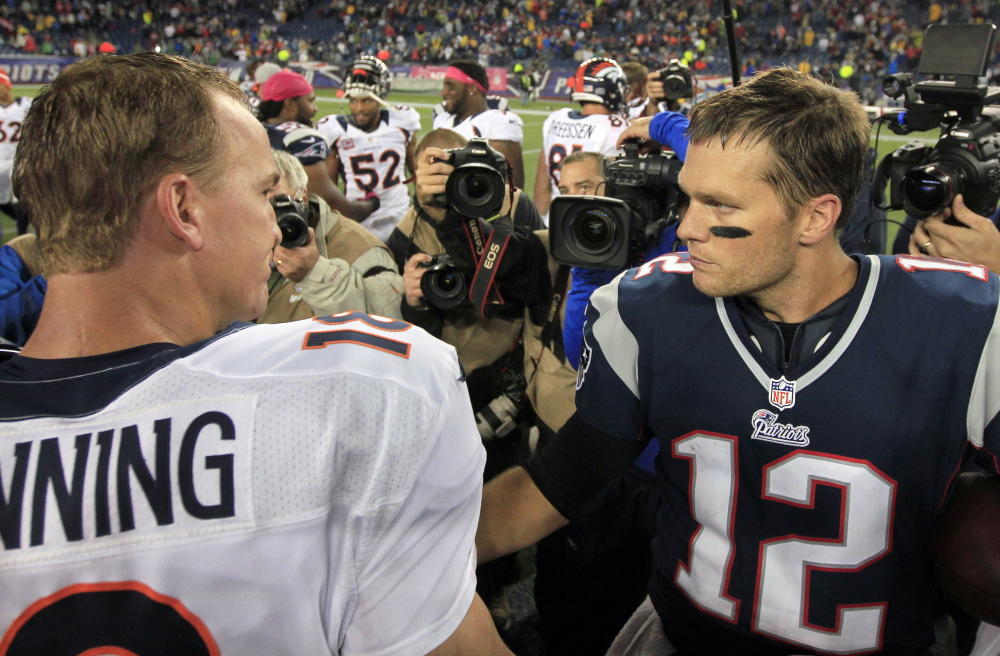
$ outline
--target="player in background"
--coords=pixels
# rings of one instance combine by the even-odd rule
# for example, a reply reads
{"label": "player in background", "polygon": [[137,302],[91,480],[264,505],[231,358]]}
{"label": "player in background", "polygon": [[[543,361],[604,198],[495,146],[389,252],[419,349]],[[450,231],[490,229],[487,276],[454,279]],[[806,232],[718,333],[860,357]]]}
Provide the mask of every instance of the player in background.
{"label": "player in background", "polygon": [[308,191],[322,197],[333,209],[358,222],[362,221],[379,208],[379,201],[377,194],[369,193],[363,201],[349,201],[331,179],[325,162],[331,151],[325,137],[312,127],[312,119],[317,111],[313,87],[303,76],[293,71],[285,69],[271,75],[261,86],[261,102],[257,109],[258,116],[266,128],[272,148],[289,152],[301,161],[309,177]]}
{"label": "player in background", "polygon": [[543,124],[543,146],[540,152],[533,195],[534,202],[540,214],[547,216],[552,198],[559,194],[559,165],[565,157],[573,152],[596,152],[608,156],[616,156],[621,152],[617,146],[618,135],[629,125],[624,113],[630,89],[625,74],[615,61],[607,58],[591,58],[579,66],[573,80],[572,100],[581,104],[581,110],[565,108],[554,111]]}
{"label": "player in background", "polygon": [[489,140],[491,146],[507,157],[512,165],[514,184],[518,188],[524,188],[524,168],[521,144],[523,140],[523,122],[520,117],[509,111],[489,108],[487,98],[489,82],[486,70],[476,62],[466,61],[455,61],[448,65],[442,90],[443,103],[446,113],[437,115],[433,122],[433,129],[444,128],[451,129],[468,139],[483,137]]}
{"label": "player in background", "polygon": [[649,72],[646,66],[638,62],[627,62],[620,65],[630,86],[630,91],[627,97],[627,117],[631,120],[655,113],[657,108],[649,99],[646,86]]}
{"label": "player in background", "polygon": [[9,215],[16,222],[18,235],[24,234],[28,231],[29,221],[27,214],[14,197],[11,185],[11,176],[15,154],[20,138],[22,124],[26,113],[32,102],[31,98],[19,96],[15,97],[12,90],[12,81],[7,73],[0,69],[0,210]]}
{"label": "player in background", "polygon": [[[268,196],[279,180],[267,137],[235,83],[220,71],[178,57],[146,53],[88,59],[69,66],[34,100],[13,180],[38,229],[38,249],[50,282],[39,324],[22,353],[0,362],[0,462],[6,479],[0,547],[0,644],[6,654],[151,654],[167,643],[175,654],[509,655],[475,589],[473,541],[485,458],[455,351],[410,324],[355,312],[277,325],[247,325],[264,310],[273,251],[280,238]],[[92,154],[90,166],[81,166],[81,152]]]}
{"label": "player in background", "polygon": [[413,171],[413,154],[414,136],[421,128],[419,112],[408,106],[391,106],[385,101],[391,87],[391,72],[381,60],[371,56],[362,56],[353,62],[344,82],[345,97],[349,98],[350,114],[328,115],[319,121],[317,128],[330,144],[332,150],[326,161],[330,179],[336,181],[341,175],[345,182],[347,199],[354,201],[364,200],[369,193],[378,194],[380,207],[361,223],[383,241],[387,240],[393,229],[407,211],[410,202],[408,189],[404,181]]}

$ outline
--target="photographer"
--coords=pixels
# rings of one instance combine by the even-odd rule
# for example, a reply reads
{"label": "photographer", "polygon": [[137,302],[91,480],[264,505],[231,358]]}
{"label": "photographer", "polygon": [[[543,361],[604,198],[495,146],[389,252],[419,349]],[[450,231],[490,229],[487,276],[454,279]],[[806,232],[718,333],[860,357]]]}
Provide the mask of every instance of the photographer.
{"label": "photographer", "polygon": [[[355,222],[343,220],[342,215],[330,209],[323,199],[306,193],[307,178],[300,161],[285,151],[273,151],[275,162],[281,177],[271,201],[282,194],[301,203],[284,205],[278,212],[279,225],[285,224],[283,212],[292,211],[291,226],[282,227],[282,244],[275,248],[273,263],[275,270],[269,282],[269,298],[266,310],[259,321],[263,323],[278,323],[354,310],[399,319],[399,292],[403,285],[388,248],[373,235]],[[297,246],[288,245],[289,238],[305,242]],[[294,216],[298,208],[304,211],[305,216]],[[306,235],[301,228],[308,225]],[[316,240],[317,233],[325,238]]]}
{"label": "photographer", "polygon": [[[576,369],[580,360],[586,310],[591,294],[599,287],[610,283],[621,271],[607,269],[583,267],[578,266],[572,269],[572,286],[568,294],[566,304],[566,315],[563,327],[563,342],[568,362]],[[605,195],[605,158],[599,154],[582,152],[570,155],[563,163],[564,168],[567,164],[577,167],[591,167],[588,178],[599,180],[599,186],[590,192],[576,191],[583,194]],[[676,230],[676,224],[664,228],[655,243],[650,244],[643,253],[638,254],[639,260],[628,265],[632,266],[678,249]],[[668,143],[681,145],[677,138]],[[571,188],[567,186],[567,193],[572,193]],[[678,211],[684,210],[682,204]],[[563,188],[562,181],[559,189]]]}
{"label": "photographer", "polygon": [[[570,525],[539,541],[536,557],[535,601],[539,616],[540,634],[548,656],[603,656],[615,636],[645,596],[645,588],[652,566],[649,546],[658,498],[654,474],[641,466],[652,462],[653,452],[608,485]],[[527,395],[535,411],[539,437],[536,450],[545,448],[575,411],[576,366],[581,338],[577,337],[575,360],[564,347],[561,323],[565,326],[573,311],[568,301],[559,305],[550,303],[545,325],[540,326],[524,321],[525,374],[528,379]],[[575,152],[562,161],[559,191],[563,196],[604,195],[606,158],[598,152]],[[550,259],[549,266],[556,294],[571,294],[568,277],[559,270],[568,268]],[[552,230],[536,232],[551,252]],[[573,268],[575,285],[578,271],[599,271],[601,275],[618,273],[611,271]]]}
{"label": "photographer", "polygon": [[[391,235],[388,243],[397,262],[402,264],[405,291],[402,301],[402,316],[455,346],[463,363],[469,371],[492,362],[505,351],[511,340],[499,345],[493,338],[465,349],[467,339],[472,339],[467,328],[494,325],[493,320],[518,322],[525,306],[532,308],[539,324],[549,293],[544,281],[545,250],[531,232],[543,227],[537,212],[529,199],[519,190],[511,192],[508,186],[501,214],[507,213],[512,203],[514,232],[501,261],[495,278],[501,295],[507,302],[495,310],[489,307],[490,317],[478,316],[475,308],[468,303],[446,311],[425,302],[420,282],[428,269],[419,265],[432,261],[432,255],[447,254],[470,282],[477,266],[469,236],[460,216],[443,208],[434,198],[445,193],[448,179],[455,167],[444,161],[449,155],[443,148],[456,149],[467,145],[465,138],[450,130],[436,129],[425,136],[417,146],[416,202]],[[453,331],[459,325],[458,333],[465,333],[465,338]],[[448,320],[459,315],[463,317],[457,321]],[[491,230],[487,222],[486,236]]]}
{"label": "photographer", "polygon": [[[523,352],[519,344],[523,318],[526,313],[541,325],[550,290],[546,257],[543,245],[532,231],[543,227],[536,209],[521,191],[502,186],[504,202],[498,213],[502,216],[510,212],[514,227],[493,279],[504,304],[487,306],[486,316],[468,300],[468,290],[479,265],[468,231],[468,217],[458,216],[454,209],[444,210],[441,202],[455,169],[448,149],[465,149],[467,139],[448,129],[437,129],[427,134],[416,147],[416,195],[414,204],[393,231],[388,243],[402,269],[405,291],[400,302],[403,319],[417,325],[455,347],[467,376],[467,387],[487,451],[486,481],[517,462],[519,452],[528,432],[522,413],[524,406]],[[479,569],[479,590],[500,628],[509,621],[509,611],[502,588],[518,579],[516,560],[511,557]],[[441,294],[455,292],[447,304],[439,297],[428,299],[425,292],[429,280],[439,281],[435,289]],[[476,221],[485,230],[481,237],[489,238],[496,227],[486,220]],[[449,269],[426,268],[434,258]],[[451,198],[446,204],[452,209],[457,199]]]}

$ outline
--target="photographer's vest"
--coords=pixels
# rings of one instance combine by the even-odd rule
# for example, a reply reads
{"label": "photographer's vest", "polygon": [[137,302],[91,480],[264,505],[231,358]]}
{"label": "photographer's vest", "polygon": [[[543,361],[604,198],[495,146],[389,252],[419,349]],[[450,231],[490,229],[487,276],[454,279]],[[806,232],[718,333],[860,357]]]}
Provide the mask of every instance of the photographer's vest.
{"label": "photographer's vest", "polygon": [[[508,353],[517,342],[521,329],[522,319],[498,317],[483,319],[471,304],[464,304],[459,307],[444,311],[444,323],[440,339],[454,347],[465,370],[470,373],[476,369],[491,364]],[[412,238],[413,249],[405,254],[404,261],[417,251],[433,255],[442,254],[446,251],[438,239],[434,226],[424,219],[419,218],[412,205],[396,228],[408,241]],[[516,190],[512,206],[516,208],[522,191]]]}
{"label": "photographer's vest", "polygon": [[576,372],[565,359],[562,349],[562,326],[565,316],[565,300],[571,286],[571,279],[568,275],[562,289],[555,288],[559,264],[551,258],[548,230],[534,231],[550,254],[548,262],[550,275],[553,281],[553,293],[560,295],[557,301],[558,320],[553,327],[552,342],[547,346],[543,345],[541,337],[544,325],[536,325],[531,322],[526,310],[523,335],[525,357],[524,364],[524,373],[528,383],[526,393],[539,419],[554,431],[558,431],[576,410],[575,399]]}
{"label": "photographer's vest", "polygon": [[[375,247],[380,247],[388,251],[388,247],[364,227],[332,210],[325,202],[320,202],[320,220],[315,230],[316,234],[326,234],[325,240],[317,240],[317,248],[321,256],[331,259],[339,258],[351,265],[362,255]],[[296,284],[284,278],[275,271],[269,281],[270,292],[267,307],[257,323],[281,323],[311,318],[317,315],[308,303],[300,298],[296,301],[294,296],[300,294],[296,289]],[[363,311],[365,308],[354,308]]]}

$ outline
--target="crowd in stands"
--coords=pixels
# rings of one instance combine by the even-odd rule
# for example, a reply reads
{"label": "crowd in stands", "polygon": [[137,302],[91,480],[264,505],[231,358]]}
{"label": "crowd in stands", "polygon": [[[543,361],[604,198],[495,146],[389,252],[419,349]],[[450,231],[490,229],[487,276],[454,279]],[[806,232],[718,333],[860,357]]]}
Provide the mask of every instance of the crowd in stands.
{"label": "crowd in stands", "polygon": [[[268,58],[283,61],[325,61],[340,65],[359,54],[377,54],[389,64],[438,64],[457,58],[473,58],[485,66],[508,66],[518,62],[533,62],[536,67],[570,67],[593,56],[609,56],[619,61],[638,60],[654,70],[674,58],[685,58],[696,73],[727,74],[729,69],[725,24],[719,7],[702,0],[569,0],[492,0],[484,2],[433,0],[394,0],[384,3],[361,3],[356,0],[283,0],[276,2],[233,0],[132,0],[120,2],[10,0],[0,6],[0,52],[86,56],[101,51],[127,52],[157,49],[213,64],[226,60]],[[868,105],[879,101],[876,80],[886,73],[909,70],[919,57],[923,27],[932,22],[966,22],[999,18],[1000,10],[987,0],[894,0],[844,3],[837,0],[735,0],[734,33],[746,72],[785,63],[828,79],[849,79]]]}

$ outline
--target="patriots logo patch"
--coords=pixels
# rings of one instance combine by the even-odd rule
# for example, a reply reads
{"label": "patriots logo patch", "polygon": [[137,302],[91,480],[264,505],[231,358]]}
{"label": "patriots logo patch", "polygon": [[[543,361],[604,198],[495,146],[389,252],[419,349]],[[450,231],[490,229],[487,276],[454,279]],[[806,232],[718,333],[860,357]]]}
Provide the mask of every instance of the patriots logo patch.
{"label": "patriots logo patch", "polygon": [[805,426],[796,426],[789,424],[784,424],[777,421],[778,415],[765,409],[761,409],[754,413],[751,422],[753,429],[751,439],[762,440],[794,447],[805,447],[810,444],[809,427]]}
{"label": "patriots logo patch", "polygon": [[314,144],[305,149],[300,151],[296,154],[298,158],[315,157],[320,157],[325,159],[328,153],[328,149],[325,142],[321,141]]}

